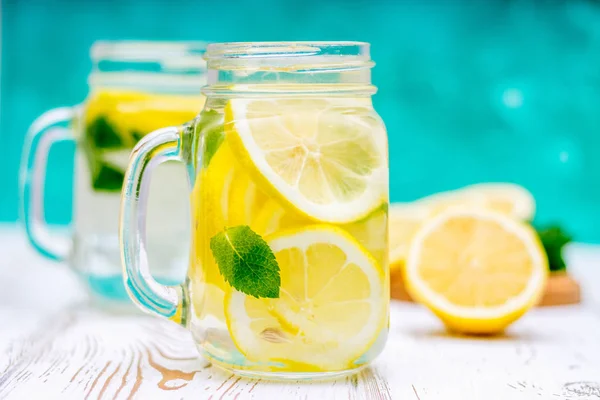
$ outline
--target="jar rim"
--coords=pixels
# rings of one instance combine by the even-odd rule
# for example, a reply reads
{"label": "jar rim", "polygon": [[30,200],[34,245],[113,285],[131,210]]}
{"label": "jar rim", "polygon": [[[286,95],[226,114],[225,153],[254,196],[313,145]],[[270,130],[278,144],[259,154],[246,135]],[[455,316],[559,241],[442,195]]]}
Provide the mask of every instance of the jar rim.
{"label": "jar rim", "polygon": [[88,80],[90,86],[97,87],[131,88],[137,90],[143,90],[167,92],[184,92],[199,93],[201,88],[206,82],[207,63],[203,56],[206,50],[208,42],[200,41],[173,41],[101,40],[94,42],[90,50],[90,54],[93,64]]}
{"label": "jar rim", "polygon": [[370,44],[366,42],[354,41],[270,41],[266,42],[232,42],[214,43],[208,44],[205,57],[209,59],[215,57],[237,57],[244,56],[251,57],[272,55],[270,56],[293,56],[299,54],[304,55],[308,54],[317,55],[325,53],[329,54],[348,55],[361,55],[369,57],[369,50]]}
{"label": "jar rim", "polygon": [[208,42],[200,41],[159,41],[125,40],[100,40],[93,43],[90,50],[90,56],[93,62],[106,61],[152,62],[167,63],[176,59],[180,62],[185,59],[189,65],[205,66],[206,62],[203,57],[207,48]]}
{"label": "jar rim", "polygon": [[374,65],[370,57],[370,44],[366,42],[354,41],[284,41],[280,42],[237,42],[213,43],[208,45],[204,57],[207,62],[209,69],[238,69],[243,68],[276,70],[281,69],[288,71],[293,70],[309,70],[316,71],[324,69],[329,70],[339,68],[370,68]]}

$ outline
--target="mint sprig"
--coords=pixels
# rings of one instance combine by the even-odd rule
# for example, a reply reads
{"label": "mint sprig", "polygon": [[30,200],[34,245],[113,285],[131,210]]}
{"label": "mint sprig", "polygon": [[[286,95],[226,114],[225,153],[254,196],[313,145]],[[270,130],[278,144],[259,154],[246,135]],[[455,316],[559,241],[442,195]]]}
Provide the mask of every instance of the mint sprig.
{"label": "mint sprig", "polygon": [[239,291],[256,298],[278,298],[281,283],[278,263],[271,249],[265,240],[247,226],[243,225],[227,228],[210,239],[210,248],[219,268],[221,274],[232,287]]}
{"label": "mint sprig", "polygon": [[95,148],[100,149],[124,148],[125,146],[121,137],[117,132],[115,127],[109,122],[108,118],[103,116],[99,116],[86,127],[86,134],[88,139]]}
{"label": "mint sprig", "polygon": [[115,167],[105,163],[97,162],[92,173],[92,185],[95,190],[104,191],[120,191],[124,180],[124,172]]}
{"label": "mint sprig", "polygon": [[214,110],[205,110],[200,115],[196,129],[196,130],[204,142],[203,167],[207,168],[213,156],[220,146],[224,139],[224,119],[223,115]]}
{"label": "mint sprig", "polygon": [[538,235],[547,255],[549,264],[549,268],[551,272],[564,271],[567,267],[563,257],[563,249],[573,238],[558,225],[553,225],[542,228],[537,228]]}

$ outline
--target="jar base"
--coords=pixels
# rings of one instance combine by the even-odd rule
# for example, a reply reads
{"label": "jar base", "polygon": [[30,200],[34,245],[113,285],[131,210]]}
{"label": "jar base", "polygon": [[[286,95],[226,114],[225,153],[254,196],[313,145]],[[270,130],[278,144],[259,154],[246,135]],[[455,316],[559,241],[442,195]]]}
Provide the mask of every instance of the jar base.
{"label": "jar base", "polygon": [[346,370],[330,372],[272,372],[256,370],[243,369],[239,369],[229,364],[223,363],[212,358],[204,354],[203,356],[209,360],[214,366],[228,373],[232,373],[241,377],[250,379],[286,382],[293,381],[295,382],[300,381],[323,381],[334,380],[354,375],[366,368],[370,364],[364,364],[358,367]]}

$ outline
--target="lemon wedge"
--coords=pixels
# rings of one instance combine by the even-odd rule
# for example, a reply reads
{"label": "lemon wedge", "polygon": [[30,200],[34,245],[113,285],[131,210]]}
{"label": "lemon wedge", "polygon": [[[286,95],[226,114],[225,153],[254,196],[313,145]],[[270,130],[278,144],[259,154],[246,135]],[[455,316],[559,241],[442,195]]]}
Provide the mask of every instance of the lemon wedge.
{"label": "lemon wedge", "polygon": [[279,363],[293,370],[299,365],[309,366],[311,370],[335,371],[351,368],[354,361],[367,352],[387,325],[388,309],[388,293],[383,270],[364,248],[342,229],[326,225],[315,225],[272,236],[267,240],[279,263],[281,280],[280,297],[276,299],[255,298],[232,289],[225,297],[225,311],[228,328],[235,345],[249,360],[259,363]]}
{"label": "lemon wedge", "polygon": [[302,100],[294,99],[281,99],[261,100],[246,98],[231,99],[225,108],[225,130],[236,158],[253,177],[258,186],[268,194],[276,197],[296,213],[317,221],[336,223],[347,223],[363,218],[380,205],[387,194],[388,178],[386,133],[382,123],[372,109],[359,99],[354,106],[347,99],[341,100],[319,98]]}
{"label": "lemon wedge", "polygon": [[468,333],[483,334],[500,332],[522,315],[537,302],[543,292],[548,272],[548,262],[542,246],[534,230],[524,223],[503,214],[484,210],[463,210],[453,209],[437,215],[423,223],[411,242],[405,269],[405,282],[411,296],[426,305],[452,330]]}

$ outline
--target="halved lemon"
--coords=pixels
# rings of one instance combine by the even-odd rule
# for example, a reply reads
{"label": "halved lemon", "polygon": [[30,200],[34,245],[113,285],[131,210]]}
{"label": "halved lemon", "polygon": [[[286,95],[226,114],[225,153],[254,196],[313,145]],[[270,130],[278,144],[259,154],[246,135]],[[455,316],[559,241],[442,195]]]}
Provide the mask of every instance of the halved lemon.
{"label": "halved lemon", "polygon": [[414,236],[409,250],[405,271],[405,280],[409,293],[432,310],[450,329],[461,332],[478,334],[493,333],[503,330],[536,303],[542,294],[548,274],[548,262],[542,246],[536,234],[531,227],[506,215],[484,210],[461,210],[453,209],[440,214],[425,222]]}
{"label": "halved lemon", "polygon": [[225,109],[225,129],[235,156],[254,177],[255,182],[270,195],[275,195],[291,209],[314,220],[335,223],[352,222],[364,217],[381,204],[388,191],[387,142],[385,128],[373,110],[358,99],[355,105],[347,100],[318,98],[310,99],[261,99],[239,98],[230,100]]}
{"label": "halved lemon", "polygon": [[276,299],[258,299],[233,290],[225,298],[226,321],[232,338],[237,347],[249,360],[259,363],[282,363],[284,369],[300,365],[309,366],[313,370],[341,370],[351,368],[353,362],[367,351],[387,325],[389,295],[382,269],[366,250],[342,229],[324,225],[315,225],[272,236],[267,240],[277,259],[281,275],[280,297]]}
{"label": "halved lemon", "polygon": [[510,215],[525,221],[531,221],[535,213],[535,201],[531,193],[523,187],[519,185],[510,183],[482,183],[469,186],[462,189],[462,193],[475,195],[483,199],[486,208],[503,213],[503,214]]}
{"label": "halved lemon", "polygon": [[432,212],[426,207],[415,203],[392,203],[389,209],[389,251],[390,269],[394,270],[402,268],[405,262],[409,246],[414,235],[425,220]]}

